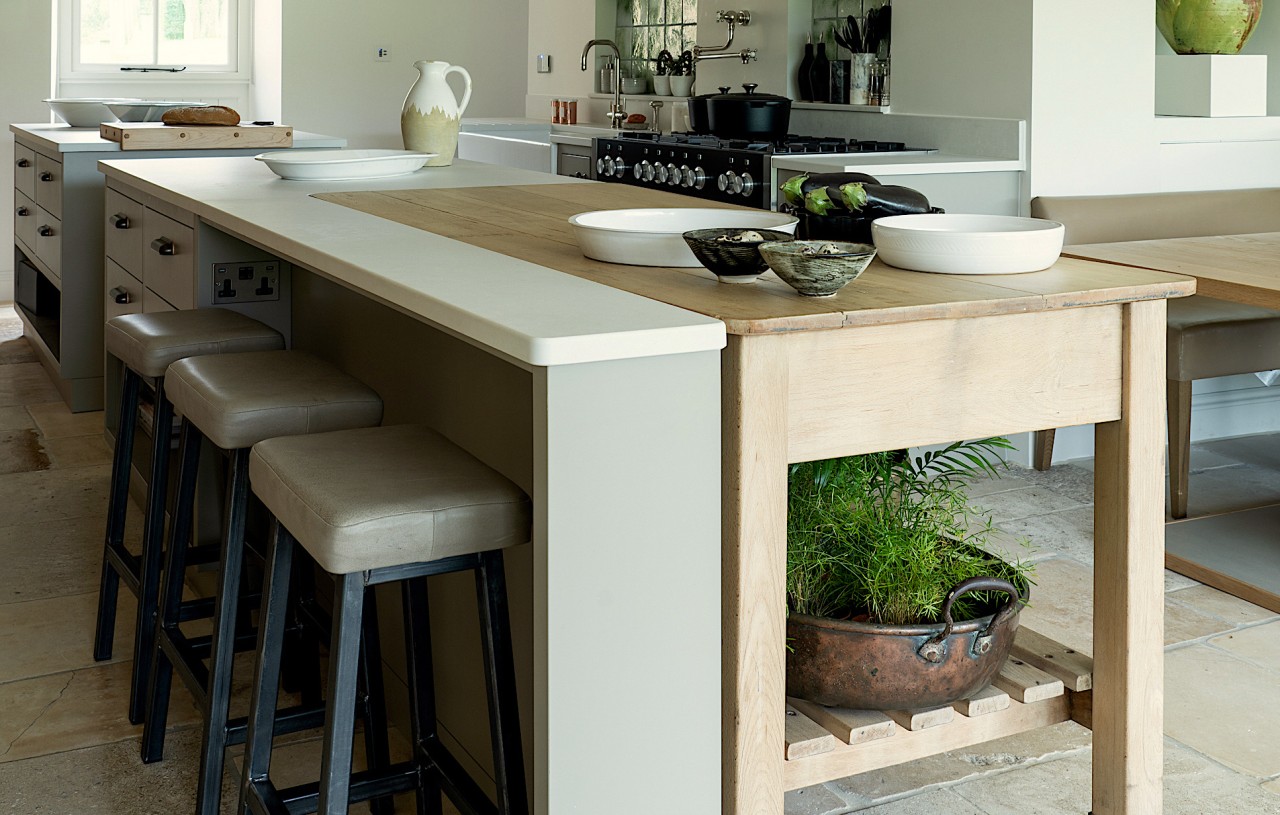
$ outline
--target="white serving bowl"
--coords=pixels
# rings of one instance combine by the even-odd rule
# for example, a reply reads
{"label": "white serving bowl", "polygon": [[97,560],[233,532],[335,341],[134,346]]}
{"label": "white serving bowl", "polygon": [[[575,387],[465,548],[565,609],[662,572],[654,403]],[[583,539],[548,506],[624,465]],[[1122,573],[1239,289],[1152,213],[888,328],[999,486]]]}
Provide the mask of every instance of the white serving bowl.
{"label": "white serving bowl", "polygon": [[71,127],[97,127],[103,122],[114,123],[118,117],[109,110],[108,104],[136,101],[128,99],[114,98],[54,98],[43,100],[48,104],[55,115]]}
{"label": "white serving bowl", "polygon": [[702,265],[690,250],[682,236],[687,231],[718,228],[771,229],[793,234],[798,220],[795,216],[770,211],[694,208],[595,210],[572,216],[568,219],[583,254],[587,257],[611,263],[645,266],[697,268]]}
{"label": "white serving bowl", "polygon": [[872,235],[880,259],[889,265],[908,270],[952,274],[1006,274],[1030,272],[1046,269],[1058,259],[1063,245],[1064,225],[1043,219],[990,215],[964,214],[919,214],[883,217],[872,222]]}
{"label": "white serving bowl", "polygon": [[179,107],[204,107],[207,103],[197,103],[178,101],[151,101],[131,101],[111,102],[107,104],[107,108],[122,122],[149,122],[160,121],[165,111]]}
{"label": "white serving bowl", "polygon": [[380,149],[301,149],[263,153],[254,157],[282,178],[289,180],[363,180],[409,174],[420,169],[437,154],[402,150]]}

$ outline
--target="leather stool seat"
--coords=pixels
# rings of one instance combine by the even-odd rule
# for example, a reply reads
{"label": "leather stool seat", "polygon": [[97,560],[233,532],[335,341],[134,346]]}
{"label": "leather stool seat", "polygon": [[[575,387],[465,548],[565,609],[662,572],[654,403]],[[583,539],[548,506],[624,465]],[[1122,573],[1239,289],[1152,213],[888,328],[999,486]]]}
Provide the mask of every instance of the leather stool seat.
{"label": "leather stool seat", "polygon": [[190,420],[215,445],[225,450],[249,448],[263,439],[375,425],[381,420],[382,400],[372,389],[323,360],[301,351],[266,351],[187,358],[169,366],[164,388],[177,413]]}
{"label": "leather stool seat", "polygon": [[271,439],[255,445],[250,456],[250,477],[255,494],[329,574],[343,574],[504,548],[528,542],[532,504],[520,488],[430,428],[404,425]]}
{"label": "leather stool seat", "polygon": [[258,321],[237,312],[219,308],[205,309],[132,314],[111,319],[105,324],[104,337],[107,352],[141,375],[152,378],[163,377],[170,364],[187,357],[227,353],[276,350],[285,348],[281,333]]}
{"label": "leather stool seat", "polygon": [[1276,364],[1280,347],[1280,311],[1198,295],[1169,300],[1167,304],[1168,378],[1182,381],[1267,370]]}

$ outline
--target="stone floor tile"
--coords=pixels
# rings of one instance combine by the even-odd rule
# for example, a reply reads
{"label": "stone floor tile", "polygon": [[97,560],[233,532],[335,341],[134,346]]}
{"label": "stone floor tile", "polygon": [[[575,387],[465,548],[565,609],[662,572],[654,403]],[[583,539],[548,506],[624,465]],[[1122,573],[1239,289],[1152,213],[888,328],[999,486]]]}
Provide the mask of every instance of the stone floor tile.
{"label": "stone floor tile", "polygon": [[[70,672],[0,684],[0,763],[136,738],[141,732],[141,727],[130,724],[126,716],[131,667],[130,662],[118,662]],[[169,722],[174,728],[199,722],[199,716],[187,692],[175,683],[174,698],[169,715]]]}
{"label": "stone floor tile", "polygon": [[[0,604],[32,600],[48,597],[83,594],[97,591],[100,578],[102,545],[105,521],[105,507],[102,514],[51,520],[0,527]],[[126,522],[126,540],[140,540],[142,512],[131,505]],[[6,513],[0,512],[0,519],[11,520]],[[39,552],[39,558],[29,557],[30,552]]]}
{"label": "stone floor tile", "polygon": [[1239,625],[1280,617],[1274,612],[1208,586],[1198,585],[1172,592],[1169,599],[1191,606],[1205,613]]}
{"label": "stone floor tile", "polygon": [[1194,517],[1280,503],[1280,471],[1249,464],[1240,464],[1233,466],[1213,469],[1197,473],[1190,482],[1188,490],[1188,515]]}
{"label": "stone floor tile", "polygon": [[7,431],[34,428],[34,421],[23,406],[5,406],[0,408],[0,430]]}
{"label": "stone floor tile", "polygon": [[1167,735],[1236,770],[1260,777],[1280,774],[1280,706],[1275,705],[1280,676],[1221,650],[1202,644],[1167,652],[1165,662],[1165,731]]}
{"label": "stone floor tile", "polygon": [[1172,592],[1195,587],[1202,586],[1199,582],[1194,579],[1167,569],[1164,572],[1164,584],[1166,592]]}
{"label": "stone floor tile", "polygon": [[837,815],[850,811],[850,805],[824,785],[815,786],[789,791],[784,794],[783,815]]}
{"label": "stone floor tile", "polygon": [[50,459],[42,445],[40,436],[34,428],[0,431],[0,474],[18,473],[50,469],[51,464]]}
{"label": "stone floor tile", "polygon": [[68,518],[97,517],[105,518],[110,469],[108,465],[95,466],[0,475],[0,519],[0,523],[7,525],[50,521]]}
{"label": "stone floor tile", "polygon": [[17,338],[9,338],[9,331],[3,331],[3,335],[7,338],[0,340],[0,365],[28,363],[34,363],[39,362],[31,346],[25,339]]}
{"label": "stone floor tile", "polygon": [[988,811],[958,795],[950,789],[939,789],[858,811],[866,815],[989,815]]}
{"label": "stone floor tile", "polygon": [[[0,605],[0,683],[93,667],[98,664],[93,657],[93,636],[96,623],[97,596],[97,592],[68,597],[57,597]],[[132,594],[125,590],[120,592],[112,662],[131,659],[137,605]]]}
{"label": "stone floor tile", "polygon": [[1037,551],[1070,557],[1084,563],[1091,564],[1093,560],[1093,508],[1089,506],[1079,506],[1073,509],[1001,521],[999,527],[1016,538],[1028,538]]}
{"label": "stone floor tile", "polygon": [[1058,495],[1043,487],[1032,486],[1019,489],[990,494],[974,502],[989,511],[994,522],[1003,526],[1008,521],[1070,509],[1077,509],[1082,506],[1080,502]]}
{"label": "stone floor tile", "polygon": [[856,797],[882,802],[925,788],[953,783],[994,772],[1000,772],[1053,758],[1065,753],[1085,748],[1091,744],[1091,731],[1073,722],[1068,722],[1003,738],[830,782],[830,786],[852,801]]}
{"label": "stone floor tile", "polygon": [[112,460],[112,452],[102,435],[94,435],[47,438],[43,441],[43,448],[53,468],[70,468],[110,464]]}
{"label": "stone floor tile", "polygon": [[96,435],[102,437],[104,429],[104,413],[99,411],[72,413],[62,400],[39,404],[28,404],[27,409],[43,436],[48,439],[78,436]]}
{"label": "stone floor tile", "polygon": [[0,405],[26,405],[50,402],[59,399],[60,395],[43,368],[37,361],[4,365],[0,365]]}
{"label": "stone floor tile", "polygon": [[[0,764],[0,790],[4,790],[0,811],[17,815],[87,815],[91,813],[130,815],[174,815],[194,810],[200,731],[197,727],[171,733],[167,743],[165,760],[144,765],[139,758],[140,742],[136,739]],[[224,777],[223,790],[224,812],[231,812],[238,794],[237,776],[229,771]]]}
{"label": "stone floor tile", "polygon": [[1085,504],[1093,504],[1094,472],[1090,469],[1071,463],[1063,463],[1055,465],[1046,471],[1017,467],[1015,471],[1020,479],[1034,486],[1045,488],[1058,495]]}
{"label": "stone floor tile", "polygon": [[1165,739],[1164,815],[1280,815],[1280,798],[1263,789],[1256,779],[1241,775],[1169,739]]}
{"label": "stone floor tile", "polygon": [[[1280,675],[1280,622],[1273,622],[1237,631],[1211,640],[1212,644]],[[1280,702],[1280,676],[1276,676],[1276,696],[1272,702]]]}
{"label": "stone floor tile", "polygon": [[1262,784],[1262,789],[1270,793],[1280,796],[1280,779],[1273,779],[1275,780],[1268,781]]}
{"label": "stone floor tile", "polygon": [[1009,562],[1029,562],[1034,563],[1052,557],[1055,553],[1043,548],[1024,536],[1016,536],[998,527],[994,527],[989,535],[983,548],[987,551]]}
{"label": "stone floor tile", "polygon": [[1027,487],[1028,483],[1020,477],[1027,471],[1023,468],[1012,465],[1008,468],[1000,470],[1000,476],[984,475],[971,480],[966,489],[967,494],[972,498],[977,498],[989,495]]}
{"label": "stone floor tile", "polygon": [[[1256,465],[1277,471],[1277,480],[1280,481],[1280,434],[1258,434],[1247,436],[1213,440],[1197,443],[1194,447],[1229,461]],[[1193,459],[1193,467],[1197,463]]]}

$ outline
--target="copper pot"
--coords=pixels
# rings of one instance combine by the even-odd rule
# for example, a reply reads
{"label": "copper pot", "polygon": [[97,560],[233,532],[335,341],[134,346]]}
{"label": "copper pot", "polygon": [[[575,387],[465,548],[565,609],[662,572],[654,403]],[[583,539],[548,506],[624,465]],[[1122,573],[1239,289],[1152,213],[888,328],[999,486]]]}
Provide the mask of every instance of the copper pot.
{"label": "copper pot", "polygon": [[[974,577],[960,583],[947,595],[942,608],[943,623],[912,625],[887,625],[790,614],[786,630],[792,649],[787,658],[787,694],[826,705],[860,709],[892,710],[925,708],[943,705],[966,697],[991,683],[1003,665],[1013,644],[1020,607],[1025,597],[1011,582],[993,577]],[[973,591],[1000,591],[1011,598],[993,614],[957,623],[951,618],[951,607],[960,596]]]}

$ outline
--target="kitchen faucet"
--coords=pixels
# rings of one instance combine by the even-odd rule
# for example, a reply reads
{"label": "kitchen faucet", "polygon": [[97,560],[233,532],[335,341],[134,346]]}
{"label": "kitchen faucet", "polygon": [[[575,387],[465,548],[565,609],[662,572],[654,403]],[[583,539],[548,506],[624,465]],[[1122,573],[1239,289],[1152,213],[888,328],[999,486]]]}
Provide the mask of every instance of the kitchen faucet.
{"label": "kitchen faucet", "polygon": [[606,46],[612,49],[615,59],[615,63],[619,68],[619,72],[615,77],[614,98],[608,117],[610,124],[618,130],[622,130],[622,125],[627,116],[623,106],[620,89],[621,85],[620,71],[621,67],[621,55],[616,43],[607,39],[592,39],[584,47],[581,58],[581,71],[588,71],[588,53],[593,46]]}
{"label": "kitchen faucet", "polygon": [[740,59],[743,65],[757,59],[757,50],[748,48],[735,52],[729,51],[735,39],[736,25],[746,26],[750,24],[752,18],[750,10],[734,11],[721,10],[717,12],[717,22],[727,23],[727,41],[725,45],[716,47],[694,45],[692,51],[694,61],[718,59]]}

